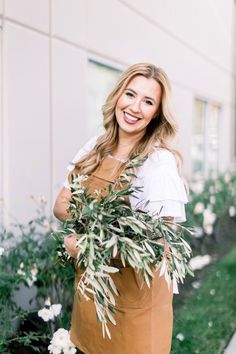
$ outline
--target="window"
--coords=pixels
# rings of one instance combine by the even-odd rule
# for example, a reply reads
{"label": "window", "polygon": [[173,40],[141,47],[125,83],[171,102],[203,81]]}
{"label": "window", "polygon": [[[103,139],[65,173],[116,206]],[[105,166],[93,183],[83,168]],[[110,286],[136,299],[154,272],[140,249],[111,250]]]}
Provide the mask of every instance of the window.
{"label": "window", "polygon": [[88,100],[87,104],[88,108],[88,119],[86,123],[86,127],[89,134],[91,136],[103,131],[102,125],[103,119],[102,111],[102,107],[108,95],[112,89],[121,72],[121,71],[116,69],[109,66],[104,65],[93,60],[89,60],[88,65]]}
{"label": "window", "polygon": [[218,162],[219,150],[218,152],[219,144],[219,132],[218,134],[219,126],[219,121],[220,113],[221,109],[219,105],[215,104],[211,103],[213,104],[208,104],[207,108],[207,115],[208,119],[206,120],[207,124],[206,129],[206,158],[205,165],[207,171],[205,172],[211,172],[218,171]]}
{"label": "window", "polygon": [[205,120],[206,102],[200,100],[196,100],[195,103],[194,111],[193,124],[193,130],[192,151],[192,157],[193,168],[192,170],[194,175],[196,173],[203,174],[204,170],[204,144]]}
{"label": "window", "polygon": [[219,134],[219,119],[221,108],[218,104],[208,102],[200,99],[196,99],[194,106],[193,129],[192,152],[192,171],[194,175],[196,174],[203,177],[207,177],[213,172],[218,172],[218,162]]}

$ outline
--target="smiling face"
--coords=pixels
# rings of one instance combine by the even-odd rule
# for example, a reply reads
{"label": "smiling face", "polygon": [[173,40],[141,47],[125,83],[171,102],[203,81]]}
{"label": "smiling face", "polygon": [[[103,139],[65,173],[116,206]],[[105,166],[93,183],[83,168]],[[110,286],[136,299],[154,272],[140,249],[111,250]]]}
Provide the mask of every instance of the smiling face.
{"label": "smiling face", "polygon": [[151,78],[147,78],[141,75],[138,75],[132,78],[119,98],[116,105],[115,113],[117,122],[119,126],[119,132],[127,133],[132,135],[141,132],[145,132],[147,126],[153,118],[155,118],[159,106],[161,101],[161,94],[162,92],[160,84],[155,80]]}

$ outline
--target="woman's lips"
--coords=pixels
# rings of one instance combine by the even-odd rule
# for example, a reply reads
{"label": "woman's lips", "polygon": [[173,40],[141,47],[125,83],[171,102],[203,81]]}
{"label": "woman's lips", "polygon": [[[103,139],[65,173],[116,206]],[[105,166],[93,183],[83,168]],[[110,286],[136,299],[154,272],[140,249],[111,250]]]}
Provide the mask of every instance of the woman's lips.
{"label": "woman's lips", "polygon": [[125,112],[122,113],[124,114],[123,117],[124,119],[127,124],[133,125],[137,123],[141,118],[136,117],[132,116],[129,114]]}

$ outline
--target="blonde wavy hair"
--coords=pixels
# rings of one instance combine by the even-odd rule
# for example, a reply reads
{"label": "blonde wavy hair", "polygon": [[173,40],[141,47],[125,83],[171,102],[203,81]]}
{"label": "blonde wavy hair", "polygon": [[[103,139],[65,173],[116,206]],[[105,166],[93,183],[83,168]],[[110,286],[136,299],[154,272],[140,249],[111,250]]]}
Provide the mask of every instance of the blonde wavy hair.
{"label": "blonde wavy hair", "polygon": [[138,75],[142,75],[148,79],[154,79],[160,84],[162,92],[161,95],[161,101],[155,118],[151,120],[151,121],[146,128],[146,132],[129,153],[129,158],[139,155],[141,158],[145,158],[156,149],[165,148],[174,154],[176,158],[180,176],[182,176],[182,168],[183,160],[180,152],[172,148],[169,143],[169,140],[175,137],[177,130],[177,125],[175,120],[171,113],[169,105],[170,97],[170,83],[166,73],[165,73],[163,69],[149,63],[138,63],[131,66],[122,73],[115,86],[107,98],[105,103],[102,108],[103,118],[103,125],[105,129],[105,133],[99,137],[93,149],[79,160],[75,165],[76,171],[81,174],[85,174],[89,175],[96,170],[105,156],[113,151],[117,147],[118,141],[118,125],[115,114],[115,110],[117,102],[120,97],[129,83],[131,79]]}

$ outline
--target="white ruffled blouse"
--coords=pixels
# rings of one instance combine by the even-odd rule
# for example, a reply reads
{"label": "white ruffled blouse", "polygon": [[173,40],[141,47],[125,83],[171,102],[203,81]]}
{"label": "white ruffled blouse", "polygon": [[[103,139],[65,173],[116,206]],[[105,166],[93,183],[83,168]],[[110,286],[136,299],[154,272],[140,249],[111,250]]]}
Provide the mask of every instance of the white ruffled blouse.
{"label": "white ruffled blouse", "polygon": [[[174,155],[169,151],[165,149],[158,149],[153,152],[137,170],[136,177],[133,182],[135,186],[141,186],[143,190],[139,193],[136,193],[137,199],[131,196],[130,200],[132,208],[140,207],[141,208],[149,201],[146,206],[146,210],[150,211],[153,215],[156,214],[161,217],[166,216],[173,217],[175,222],[181,222],[186,221],[185,206],[188,201],[187,195],[183,180],[179,175],[177,167],[177,163]],[[74,167],[73,163],[75,163],[83,156],[92,150],[96,143],[98,137],[96,135],[86,143],[78,152],[73,159],[71,163],[67,166],[67,170],[71,171]],[[66,179],[63,185],[68,189],[70,189],[68,179]]]}
{"label": "white ruffled blouse", "polygon": [[[155,150],[136,171],[136,177],[133,181],[134,185],[142,187],[142,191],[135,194],[137,198],[131,196],[130,200],[132,208],[144,209],[159,217],[173,217],[175,222],[182,222],[186,221],[185,204],[188,203],[188,199],[184,183],[178,172],[177,166],[177,162],[174,155],[168,150],[161,148],[162,149]],[[98,136],[96,136],[91,139],[81,148],[67,167],[68,171],[72,171],[74,167],[73,163],[76,163],[81,157],[89,152],[95,146]],[[70,190],[68,179],[66,179],[63,185]],[[173,292],[178,294],[178,289],[177,284],[174,284]]]}

